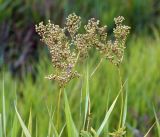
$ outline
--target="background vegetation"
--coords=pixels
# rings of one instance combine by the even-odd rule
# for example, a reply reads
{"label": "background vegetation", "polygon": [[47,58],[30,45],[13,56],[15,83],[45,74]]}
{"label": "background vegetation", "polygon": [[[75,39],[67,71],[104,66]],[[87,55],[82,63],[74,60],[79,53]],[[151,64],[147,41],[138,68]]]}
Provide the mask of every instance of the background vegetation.
{"label": "background vegetation", "polygon": [[[126,24],[132,27],[130,36],[127,43],[127,47],[124,61],[120,68],[123,80],[126,81],[125,90],[128,94],[128,109],[126,125],[127,129],[127,137],[133,136],[136,137],[140,137],[144,135],[153,124],[155,120],[153,106],[154,106],[158,118],[160,114],[159,107],[160,101],[160,70],[159,72],[160,64],[160,4],[159,0],[101,0],[26,0],[0,0],[0,86],[2,91],[4,87],[6,112],[6,124],[7,136],[21,136],[22,129],[21,129],[16,116],[14,106],[14,101],[16,101],[18,109],[24,121],[28,124],[28,119],[31,109],[33,122],[38,124],[38,137],[42,137],[47,136],[49,119],[47,107],[54,110],[57,106],[57,99],[59,90],[55,82],[44,79],[45,74],[50,74],[53,70],[49,57],[47,48],[40,45],[44,45],[39,42],[39,38],[35,32],[34,25],[42,21],[46,21],[50,19],[57,24],[63,25],[65,19],[68,14],[74,12],[82,17],[85,22],[91,17],[94,17],[102,21],[102,23],[108,25],[108,30],[110,37],[114,23],[113,18],[120,15],[124,16],[126,20]],[[91,100],[92,124],[95,129],[97,129],[102,121],[106,111],[108,104],[110,105],[115,97],[117,96],[119,89],[119,81],[118,70],[106,60],[89,82]],[[84,112],[84,97],[83,93],[85,86],[85,82],[86,64],[78,66],[80,70],[83,70],[84,76],[83,78],[73,80],[66,88],[73,118],[77,126],[81,124],[81,116]],[[120,100],[118,101],[109,122],[109,126],[105,126],[104,135],[105,137],[108,129],[111,132],[117,129],[117,121],[119,120]],[[99,61],[99,55],[93,51],[89,57],[93,59],[89,63],[89,74],[91,72]],[[158,126],[154,126],[154,127],[147,137],[154,137],[158,136]],[[60,125],[61,127],[65,124],[64,110],[62,104],[61,113],[61,120]],[[33,137],[36,133],[36,124],[33,124]],[[2,102],[2,92],[0,91],[0,102]],[[0,105],[0,113],[2,113],[2,105]],[[65,137],[66,128],[64,134]]]}

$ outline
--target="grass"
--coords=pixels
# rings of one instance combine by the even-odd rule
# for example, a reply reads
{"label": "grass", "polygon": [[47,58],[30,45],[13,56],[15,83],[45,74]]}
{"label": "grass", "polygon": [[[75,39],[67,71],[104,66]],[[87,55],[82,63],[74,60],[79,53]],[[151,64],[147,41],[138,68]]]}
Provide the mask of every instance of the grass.
{"label": "grass", "polygon": [[[21,124],[26,133],[32,131],[32,136],[39,137],[50,136],[54,134],[56,135],[62,131],[62,136],[66,136],[68,132],[68,137],[74,136],[71,130],[74,129],[77,137],[76,129],[82,129],[84,122],[84,116],[87,115],[88,105],[88,101],[89,97],[85,96],[87,91],[89,88],[91,116],[90,124],[93,126],[92,134],[96,131],[100,132],[103,126],[103,130],[100,136],[108,136],[108,133],[114,132],[114,129],[118,130],[119,121],[120,119],[121,101],[120,96],[114,105],[112,104],[118,93],[120,86],[118,72],[117,68],[115,67],[107,61],[103,61],[101,65],[91,79],[88,80],[88,84],[86,86],[86,67],[82,68],[80,64],[80,69],[82,69],[84,74],[80,80],[76,79],[70,82],[70,83],[65,90],[66,94],[61,95],[66,98],[61,100],[59,126],[60,128],[56,131],[55,127],[56,119],[56,112],[53,116],[54,110],[56,111],[58,96],[59,91],[55,82],[44,79],[44,75],[52,73],[52,68],[51,64],[46,57],[45,53],[40,56],[43,57],[39,63],[37,70],[37,80],[34,82],[28,74],[23,82],[21,82],[17,79],[12,79],[8,72],[4,72],[4,80],[1,72],[0,86],[3,91],[3,79],[4,81],[4,97],[2,91],[0,94],[0,102],[4,102],[0,107],[0,127],[7,127],[2,129],[1,128],[0,136],[5,136],[5,131],[7,137],[12,135],[16,137],[22,135],[22,129],[20,125]],[[123,82],[127,81],[124,87],[124,90],[128,97],[124,99],[124,106],[123,111],[125,112],[122,118],[122,125],[126,127],[126,136],[131,137],[137,134],[141,134],[145,135],[154,123],[156,120],[156,125],[150,130],[149,134],[153,136],[158,136],[159,132],[158,109],[160,84],[159,85],[160,76],[159,71],[160,65],[160,60],[159,56],[160,52],[160,37],[158,33],[155,33],[155,38],[145,36],[133,37],[128,41],[125,59],[120,68]],[[99,63],[98,54],[94,53],[91,57],[94,59],[88,63],[88,72],[92,72],[94,67]],[[108,120],[108,115],[110,111],[110,106],[115,106]],[[17,101],[16,106],[16,112],[14,106],[14,101]],[[153,110],[153,104],[154,104],[156,113]],[[32,123],[32,127],[28,125],[28,123]],[[90,133],[83,132],[85,135]],[[85,88],[88,86],[87,90]],[[107,118],[107,125],[106,123]]]}

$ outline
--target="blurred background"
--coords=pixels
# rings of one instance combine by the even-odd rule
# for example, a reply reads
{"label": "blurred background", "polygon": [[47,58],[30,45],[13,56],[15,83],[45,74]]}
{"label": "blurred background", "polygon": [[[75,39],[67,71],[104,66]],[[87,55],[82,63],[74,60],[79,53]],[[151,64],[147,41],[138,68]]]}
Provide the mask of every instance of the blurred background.
{"label": "blurred background", "polygon": [[[127,136],[141,137],[144,135],[154,122],[153,105],[155,108],[159,117],[160,115],[159,107],[160,108],[160,0],[0,0],[0,87],[3,87],[3,79],[6,99],[6,105],[8,132],[10,135],[11,122],[14,118],[14,107],[13,103],[16,99],[23,118],[27,120],[30,109],[32,109],[34,119],[38,119],[38,125],[41,132],[39,136],[45,136],[47,132],[47,126],[48,118],[46,116],[47,111],[46,106],[51,106],[56,107],[58,88],[56,83],[44,79],[44,76],[53,72],[49,54],[46,46],[40,42],[39,37],[35,31],[35,25],[42,21],[46,22],[49,19],[56,24],[63,26],[66,17],[73,12],[82,17],[83,22],[85,22],[92,17],[99,19],[103,25],[108,25],[108,33],[111,37],[114,24],[113,18],[121,15],[125,17],[125,24],[132,27],[131,33],[127,41],[127,45],[125,57],[120,69],[121,69],[122,77],[124,81],[127,79],[127,85],[125,88],[128,92]],[[97,128],[102,120],[107,106],[107,102],[112,102],[118,92],[119,85],[118,82],[118,72],[116,68],[106,60],[102,64],[93,78],[90,82],[90,88],[92,107],[92,119],[93,127]],[[79,125],[80,102],[81,88],[84,83],[82,79],[78,80],[74,80],[68,85],[67,90],[69,97],[70,104],[72,107],[72,113],[77,125]],[[118,112],[121,106],[117,104],[117,107],[110,121],[109,131],[116,129],[116,121],[118,121]],[[98,63],[99,59],[97,52],[90,56],[94,59],[90,63],[90,68],[92,71],[94,67]],[[155,127],[150,133],[149,137],[157,137],[157,130]],[[61,118],[63,124],[64,119],[63,114]],[[3,107],[0,104],[0,113]],[[0,91],[0,103],[2,99]]]}

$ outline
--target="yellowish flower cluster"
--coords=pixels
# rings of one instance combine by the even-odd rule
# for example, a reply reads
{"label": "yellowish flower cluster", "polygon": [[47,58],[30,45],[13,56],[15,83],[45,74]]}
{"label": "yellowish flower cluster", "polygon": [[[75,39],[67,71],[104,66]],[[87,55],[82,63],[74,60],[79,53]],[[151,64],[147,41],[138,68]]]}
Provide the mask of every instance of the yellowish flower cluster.
{"label": "yellowish flower cluster", "polygon": [[79,28],[80,28],[81,24],[81,17],[78,16],[74,13],[70,14],[66,19],[67,20],[66,23],[66,27],[72,38],[73,38],[76,33],[77,33]]}
{"label": "yellowish flower cluster", "polygon": [[70,44],[68,38],[65,34],[65,30],[61,28],[57,25],[51,24],[50,20],[47,25],[45,25],[41,22],[38,26],[36,24],[36,30],[38,33],[42,38],[41,40],[49,47],[50,55],[51,53],[52,62],[55,68],[56,68],[56,72],[55,75],[51,74],[45,78],[57,80],[60,86],[64,86],[67,83],[73,78],[77,76],[79,76],[77,72],[72,70],[76,62],[76,56],[74,52],[71,52],[70,48]]}
{"label": "yellowish flower cluster", "polygon": [[68,16],[66,20],[65,27],[60,29],[59,25],[55,25],[50,22],[49,20],[45,26],[42,21],[39,25],[36,25],[36,29],[37,33],[41,36],[42,40],[48,47],[50,51],[52,62],[56,70],[54,75],[52,74],[45,78],[57,80],[58,82],[61,87],[66,85],[70,80],[80,75],[75,70],[75,66],[79,58],[79,56],[85,56],[87,55],[90,48],[95,47],[101,53],[103,57],[108,59],[114,64],[118,66],[122,62],[125,46],[126,38],[129,33],[130,27],[123,25],[124,17],[120,16],[114,19],[116,25],[113,31],[115,37],[114,41],[108,40],[107,39],[107,31],[106,33],[107,26],[100,26],[100,21],[95,19],[96,18],[91,18],[88,22],[84,27],[85,31],[83,34],[78,33],[78,31],[81,25],[81,17],[77,16],[74,12]]}

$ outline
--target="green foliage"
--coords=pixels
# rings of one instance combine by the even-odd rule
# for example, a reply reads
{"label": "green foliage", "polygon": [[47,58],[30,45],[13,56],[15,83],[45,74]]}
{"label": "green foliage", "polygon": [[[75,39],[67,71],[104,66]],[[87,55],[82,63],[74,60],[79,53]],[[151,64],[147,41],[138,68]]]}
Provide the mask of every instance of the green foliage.
{"label": "green foliage", "polygon": [[[62,102],[65,104],[65,108],[61,109],[60,124],[61,130],[60,134],[53,123],[57,118],[53,116],[52,110],[46,108],[46,105],[56,110],[58,91],[57,86],[54,82],[44,79],[45,74],[52,73],[52,67],[45,53],[40,53],[39,62],[35,75],[37,77],[34,81],[30,75],[24,75],[24,70],[21,74],[25,76],[25,79],[21,80],[14,78],[5,70],[5,77],[0,71],[0,87],[2,87],[0,94],[0,137],[18,137],[23,135],[36,137],[53,136],[58,137],[62,136],[66,137],[68,132],[71,137],[75,134],[77,135],[77,130],[71,131],[76,126],[82,137],[98,137],[96,132],[100,125],[103,124],[101,131],[101,137],[108,136],[111,131],[113,136],[126,131],[126,137],[145,135],[160,136],[159,113],[154,111],[155,116],[153,117],[152,103],[154,104],[155,110],[159,110],[158,106],[159,102],[160,86],[159,82],[160,78],[160,57],[160,46],[159,48],[160,38],[159,30],[160,22],[160,2],[155,0],[131,0],[127,1],[121,0],[117,1],[113,0],[81,0],[77,1],[67,0],[23,0],[0,0],[0,31],[1,29],[0,38],[1,43],[0,52],[0,66],[8,64],[13,60],[18,60],[24,48],[25,44],[27,48],[29,43],[37,44],[35,40],[37,37],[34,33],[29,36],[33,39],[26,40],[28,36],[33,28],[28,29],[28,27],[42,20],[52,19],[57,24],[61,24],[66,16],[73,11],[87,20],[91,17],[95,17],[101,20],[103,24],[108,24],[108,32],[110,33],[113,27],[113,17],[121,15],[127,19],[128,24],[135,33],[128,43],[127,51],[124,63],[120,68],[124,82],[127,78],[127,85],[124,89],[126,95],[124,100],[123,109],[122,122],[119,128],[119,123],[121,107],[121,102],[118,98],[111,115],[108,108],[118,93],[120,87],[118,73],[117,69],[108,62],[103,60],[102,64],[90,80],[90,73],[99,61],[97,58],[98,53],[92,52],[90,56],[92,60],[88,65],[87,83],[83,75],[80,80],[73,80],[66,88],[67,94]],[[90,122],[91,126],[88,131],[84,130],[80,131],[87,122],[87,118],[89,107],[89,100],[91,100],[91,109]],[[156,26],[151,32],[155,35],[153,39],[149,36],[138,36],[136,32],[148,31],[152,26]],[[33,65],[32,59],[27,62],[30,64],[28,68],[29,72]],[[18,101],[16,112],[13,104],[14,100]],[[24,68],[23,64],[20,70],[12,70],[14,74]],[[81,64],[76,68],[86,70]],[[152,126],[154,117],[156,121],[156,126]],[[37,58],[37,53],[33,52],[33,56]],[[106,113],[108,117],[102,122]],[[3,51],[10,49],[7,53]],[[12,69],[12,63],[9,65]],[[20,34],[24,34],[20,38]],[[151,127],[148,131],[148,127]],[[30,111],[32,107],[32,112]]]}
{"label": "green foliage", "polygon": [[[20,124],[25,123],[26,131],[32,131],[31,136],[42,137],[48,135],[52,136],[61,135],[66,137],[68,132],[68,123],[70,126],[70,133],[73,126],[72,119],[79,133],[80,133],[85,137],[91,136],[96,137],[96,132],[99,128],[104,118],[104,115],[108,113],[109,109],[107,109],[113,102],[117,95],[120,88],[118,72],[116,68],[107,61],[103,61],[99,68],[92,78],[88,77],[88,82],[89,83],[86,85],[86,67],[82,68],[82,66],[87,66],[79,64],[79,69],[84,69],[85,75],[81,77],[81,80],[73,80],[66,88],[68,99],[62,100],[61,104],[65,106],[65,108],[61,107],[60,126],[61,132],[57,131],[54,124],[56,119],[53,115],[52,109],[48,109],[45,107],[56,109],[58,90],[56,83],[44,79],[44,76],[48,73],[52,72],[52,67],[45,54],[47,53],[42,53],[42,58],[37,69],[37,80],[33,81],[31,77],[27,75],[24,81],[20,83],[17,78],[13,79],[8,72],[5,72],[4,78],[0,72],[0,87],[3,88],[3,80],[4,82],[4,88],[5,98],[2,91],[0,94],[0,102],[5,102],[0,104],[0,127],[4,126],[3,121],[6,121],[6,129],[7,137],[10,136],[17,137],[21,136],[22,130],[19,122],[20,118],[17,117],[20,111],[20,117],[24,121]],[[125,127],[127,137],[131,137],[135,135],[135,131],[139,131],[141,134],[145,134],[154,122],[152,102],[154,105],[156,110],[158,110],[159,95],[158,97],[160,87],[159,82],[160,76],[159,67],[160,61],[159,57],[160,51],[159,43],[160,41],[158,32],[154,39],[145,36],[133,37],[128,42],[127,53],[123,64],[120,68],[123,82],[127,79],[126,86],[124,86],[124,103],[122,121],[122,125],[118,129],[119,123],[121,106],[120,95],[110,116],[101,133],[100,137],[108,136],[110,132],[115,133],[119,131],[123,127]],[[88,131],[85,130],[81,131],[84,122],[85,114],[85,100],[89,100],[89,97],[86,97],[86,86],[88,85],[88,87],[91,103],[91,125]],[[91,72],[98,62],[96,53],[89,55],[93,59],[88,64],[88,75],[89,77]],[[157,135],[158,123],[150,133],[153,137]],[[16,113],[13,103],[16,98],[18,113]],[[80,115],[80,105],[81,107],[82,115]],[[0,131],[2,130],[4,137],[4,127]],[[65,115],[67,115],[68,122],[66,120]],[[144,117],[148,118],[146,123]],[[81,87],[82,89],[82,99],[81,98]],[[156,112],[158,120],[158,111]],[[30,112],[32,107],[32,115]],[[83,103],[80,104],[80,99]],[[6,120],[3,120],[4,116]],[[111,132],[115,130],[115,132]]]}
{"label": "green foliage", "polygon": [[3,135],[2,132],[3,134],[2,127],[2,115],[0,113],[0,137],[3,137]]}
{"label": "green foliage", "polygon": [[22,119],[19,113],[18,112],[17,107],[16,109],[16,105],[15,107],[16,113],[19,121],[23,130],[24,133],[26,137],[31,137],[31,135],[29,131],[25,125],[25,124]]}
{"label": "green foliage", "polygon": [[72,118],[70,109],[68,101],[67,96],[64,90],[65,104],[65,111],[66,121],[68,133],[68,137],[78,137],[78,132],[76,128]]}
{"label": "green foliage", "polygon": [[158,132],[158,137],[160,137],[160,125],[159,120],[156,113],[155,109],[154,108],[154,113],[156,121],[156,124]]}
{"label": "green foliage", "polygon": [[119,94],[118,95],[113,102],[111,106],[107,112],[103,121],[97,132],[98,137],[101,133],[106,124],[107,123],[112,111],[113,111],[113,107],[114,108],[118,98]]}

